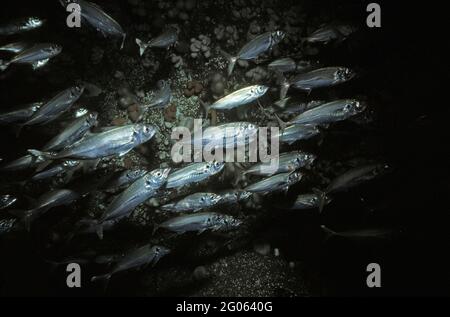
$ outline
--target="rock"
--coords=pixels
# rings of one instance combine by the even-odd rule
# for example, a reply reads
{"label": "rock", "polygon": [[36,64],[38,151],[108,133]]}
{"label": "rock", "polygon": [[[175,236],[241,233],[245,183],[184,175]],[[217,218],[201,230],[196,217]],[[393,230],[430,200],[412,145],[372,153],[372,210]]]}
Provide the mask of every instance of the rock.
{"label": "rock", "polygon": [[186,89],[184,90],[184,94],[186,97],[190,97],[194,95],[199,95],[203,90],[203,86],[201,82],[194,80],[189,82],[188,81]]}
{"label": "rock", "polygon": [[259,254],[264,255],[269,255],[271,250],[271,248],[269,244],[257,244],[255,245],[254,246],[254,251]]}
{"label": "rock", "polygon": [[128,111],[128,115],[131,121],[133,122],[137,122],[141,120],[142,118],[142,114],[141,107],[137,104],[133,104],[129,106],[127,110]]}
{"label": "rock", "polygon": [[169,121],[172,122],[176,120],[176,115],[177,109],[175,105],[176,104],[171,104],[165,108],[164,111],[164,117],[165,121]]}
{"label": "rock", "polygon": [[209,277],[209,273],[207,269],[203,266],[199,266],[195,268],[193,272],[193,278],[196,280],[203,280]]}
{"label": "rock", "polygon": [[274,255],[275,257],[279,257],[280,256],[280,252],[278,248],[275,248],[274,251]]}
{"label": "rock", "polygon": [[112,120],[111,124],[115,126],[121,126],[126,124],[127,123],[127,119],[125,118],[116,118]]}
{"label": "rock", "polygon": [[134,162],[133,161],[130,157],[125,157],[123,161],[124,165],[123,164],[124,168],[129,169],[133,167],[134,166]]}
{"label": "rock", "polygon": [[114,77],[117,79],[123,79],[124,77],[124,76],[123,72],[122,72],[118,70],[114,73]]}

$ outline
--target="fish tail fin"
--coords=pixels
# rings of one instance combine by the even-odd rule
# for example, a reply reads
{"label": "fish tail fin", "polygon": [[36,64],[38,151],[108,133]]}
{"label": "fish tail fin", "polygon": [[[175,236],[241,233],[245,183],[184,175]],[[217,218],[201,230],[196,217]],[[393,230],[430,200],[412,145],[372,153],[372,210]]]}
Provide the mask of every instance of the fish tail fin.
{"label": "fish tail fin", "polygon": [[35,210],[10,210],[9,213],[10,213],[16,217],[21,219],[21,221],[27,231],[29,232],[31,227],[31,222],[36,218],[35,213],[32,212]]}
{"label": "fish tail fin", "polygon": [[200,104],[203,108],[205,112],[205,116],[208,117],[208,114],[210,110],[210,105],[204,102],[204,101],[199,98],[199,100],[198,98]]}
{"label": "fish tail fin", "polygon": [[228,62],[228,66],[227,73],[229,77],[232,73],[234,69],[236,63],[238,59],[237,57],[233,56],[232,56],[228,53],[222,50],[220,50],[221,55],[225,58],[226,58]]}
{"label": "fish tail fin", "polygon": [[127,34],[125,32],[122,37],[122,40],[120,49],[122,50],[123,49]]}
{"label": "fish tail fin", "polygon": [[143,55],[148,46],[149,45],[145,43],[141,40],[137,38],[136,39],[136,43],[139,47],[139,52],[141,57]]}
{"label": "fish tail fin", "polygon": [[153,228],[152,235],[156,235],[155,234],[159,228],[159,225],[155,225]]}
{"label": "fish tail fin", "polygon": [[323,209],[325,205],[328,200],[328,196],[325,194],[327,193],[316,188],[313,188],[313,191],[317,196],[319,200],[319,213],[322,213]]}
{"label": "fish tail fin", "polygon": [[103,224],[101,223],[99,223],[96,228],[96,232],[100,240],[102,240],[104,235],[103,228]]}
{"label": "fish tail fin", "polygon": [[20,124],[15,126],[13,131],[15,131],[15,134],[16,138],[19,138],[20,135],[23,128],[24,128],[25,124]]}
{"label": "fish tail fin", "polygon": [[285,78],[284,74],[278,71],[276,72],[276,76],[278,80],[280,83],[280,100],[281,100],[285,99],[288,91],[290,87],[290,83],[286,77]]}
{"label": "fish tail fin", "polygon": [[287,103],[290,99],[290,97],[286,97],[284,98],[279,100],[273,103],[278,107],[283,109],[285,108]]}
{"label": "fish tail fin", "polygon": [[29,153],[36,158],[37,162],[45,162],[45,161],[53,159],[53,157],[52,153],[49,152],[45,152],[33,149],[29,149],[28,152]]}
{"label": "fish tail fin", "polygon": [[334,236],[337,234],[336,232],[330,229],[324,225],[322,225],[320,226],[322,230],[325,234],[325,241]]}
{"label": "fish tail fin", "polygon": [[289,125],[289,123],[287,123],[280,119],[278,115],[276,114],[274,114],[275,118],[277,121],[282,131],[284,131]]}
{"label": "fish tail fin", "polygon": [[0,71],[4,71],[9,67],[10,63],[9,61],[0,60]]}

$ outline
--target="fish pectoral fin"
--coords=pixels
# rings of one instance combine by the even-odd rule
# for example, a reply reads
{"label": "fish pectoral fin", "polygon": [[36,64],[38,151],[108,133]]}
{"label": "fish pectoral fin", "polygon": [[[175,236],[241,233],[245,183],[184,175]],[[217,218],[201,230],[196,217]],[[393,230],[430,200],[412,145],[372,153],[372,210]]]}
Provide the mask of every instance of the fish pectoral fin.
{"label": "fish pectoral fin", "polygon": [[31,64],[33,69],[34,70],[38,69],[44,66],[48,63],[50,59],[48,58],[46,59],[45,59],[34,62]]}

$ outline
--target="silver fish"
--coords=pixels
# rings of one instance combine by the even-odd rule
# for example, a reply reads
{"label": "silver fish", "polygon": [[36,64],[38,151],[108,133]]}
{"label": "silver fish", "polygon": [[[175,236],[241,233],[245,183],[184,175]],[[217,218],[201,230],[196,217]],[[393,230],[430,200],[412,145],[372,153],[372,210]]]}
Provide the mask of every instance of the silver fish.
{"label": "silver fish", "polygon": [[36,113],[44,103],[42,102],[34,102],[36,103],[32,103],[17,107],[17,109],[14,109],[0,114],[0,125],[7,124],[27,121],[29,119]]}
{"label": "silver fish", "polygon": [[162,108],[164,107],[171,101],[172,95],[170,84],[166,81],[164,80],[160,80],[157,85],[159,90],[157,91],[148,105],[145,105],[145,108]]}
{"label": "silver fish", "polygon": [[141,40],[137,38],[136,39],[136,43],[139,47],[140,52],[140,56],[142,56],[147,48],[153,48],[151,47],[162,48],[166,48],[170,46],[175,43],[178,39],[178,32],[176,28],[174,27],[170,27],[161,34],[155,38],[146,43]]}
{"label": "silver fish", "polygon": [[123,188],[132,183],[141,177],[145,175],[148,171],[143,169],[129,169],[127,170],[119,171],[113,174],[112,176],[108,177],[109,179],[101,188],[108,191],[112,191],[117,190]]}
{"label": "silver fish", "polygon": [[84,21],[89,24],[98,31],[101,32],[104,37],[112,36],[115,37],[122,37],[121,49],[123,48],[126,37],[126,33],[125,32],[118,22],[109,15],[98,5],[94,3],[82,0],[60,0],[61,4],[64,6],[71,2],[76,3],[80,6],[81,10],[81,15]]}
{"label": "silver fish", "polygon": [[29,154],[28,154],[8,163],[7,163],[0,168],[0,171],[7,172],[17,171],[24,170],[35,167],[41,163],[45,161],[45,158],[41,156],[37,156]]}
{"label": "silver fish", "polygon": [[296,89],[303,90],[309,92],[314,89],[334,86],[348,81],[355,77],[355,73],[348,68],[344,67],[327,67],[313,70],[309,72],[300,74],[296,76],[288,82],[285,82],[283,87],[286,91],[290,86]]}
{"label": "silver fish", "polygon": [[264,95],[268,91],[269,87],[261,85],[252,85],[254,86],[249,86],[238,90],[218,100],[209,106],[208,105],[206,110],[212,109],[217,110],[228,110],[236,108],[240,106],[248,104],[258,99]]}
{"label": "silver fish", "polygon": [[123,192],[117,196],[111,203],[97,222],[97,233],[101,240],[103,237],[103,223],[111,220],[120,219],[126,217],[139,205],[154,196],[159,188],[160,188],[166,183],[170,168],[165,169],[157,169],[150,172],[138,179],[133,183]]}
{"label": "silver fish", "polygon": [[33,114],[29,120],[19,126],[19,130],[17,132],[17,137],[20,133],[21,129],[25,126],[34,125],[39,124],[40,125],[48,123],[58,118],[62,114],[70,109],[73,104],[79,99],[82,94],[84,90],[84,86],[74,86],[63,91],[59,93],[43,105]]}
{"label": "silver fish", "polygon": [[287,191],[290,186],[298,182],[302,179],[303,175],[299,172],[294,172],[290,173],[281,173],[264,179],[248,186],[243,190],[254,193],[260,193],[265,194],[277,191]]}
{"label": "silver fish", "polygon": [[[301,210],[317,208],[319,207],[320,200],[319,195],[318,195],[314,193],[309,193],[311,194],[304,194],[298,195],[295,201],[292,206],[290,206],[286,209],[293,210]],[[328,204],[331,200],[332,199],[327,198],[325,204]]]}
{"label": "silver fish", "polygon": [[291,104],[289,104],[289,100],[292,98],[288,97],[283,99],[282,99],[275,102],[274,104],[278,107],[282,109],[281,112],[284,115],[288,115],[297,114],[316,107],[325,103],[324,101],[318,100],[314,100],[306,102],[295,102]]}
{"label": "silver fish", "polygon": [[317,126],[311,125],[303,125],[295,124],[287,127],[283,130],[280,129],[278,136],[280,142],[285,143],[292,144],[300,140],[305,140],[317,135],[321,133]]}
{"label": "silver fish", "polygon": [[0,35],[10,35],[22,33],[28,31],[39,28],[45,23],[45,20],[41,19],[37,17],[29,17],[27,18],[21,19],[5,25],[0,26]]}
{"label": "silver fish", "polygon": [[249,198],[252,194],[253,193],[241,190],[225,190],[227,191],[222,191],[217,194],[221,197],[220,198],[219,204],[235,204],[243,200],[245,200]]}
{"label": "silver fish", "polygon": [[275,174],[282,173],[292,172],[300,168],[304,167],[309,166],[313,163],[316,158],[315,154],[312,154],[300,151],[293,151],[280,154],[279,157],[278,168],[274,171],[270,171],[266,168],[271,165],[268,163],[259,163],[254,165],[245,171],[243,175],[248,174],[263,176],[270,176]]}
{"label": "silver fish", "polygon": [[287,73],[290,72],[295,72],[295,71],[297,67],[296,62],[291,58],[281,58],[272,62],[268,65],[268,69],[275,72]]}
{"label": "silver fish", "polygon": [[49,210],[53,208],[61,206],[68,205],[80,198],[80,195],[76,192],[72,190],[66,189],[57,189],[46,193],[39,198],[36,205],[33,209],[25,211],[9,211],[20,218],[28,231],[30,228],[31,222],[33,221]]}
{"label": "silver fish", "polygon": [[18,219],[14,218],[6,218],[4,219],[0,219],[0,236],[4,234],[6,234],[12,231],[15,227],[18,221]]}
{"label": "silver fish", "polygon": [[58,151],[63,149],[73,144],[78,141],[88,132],[90,128],[97,125],[97,119],[98,115],[95,111],[78,118],[71,123],[60,133],[48,142],[42,149],[44,151]]}
{"label": "silver fish", "polygon": [[137,146],[146,142],[154,136],[155,132],[155,128],[151,125],[137,124],[128,125],[110,128],[103,132],[89,134],[76,143],[68,147],[57,153],[45,152],[34,150],[29,150],[29,153],[33,155],[46,158],[48,160],[67,158],[87,160],[97,159],[116,155],[123,156]]}
{"label": "silver fish", "polygon": [[193,163],[177,170],[170,174],[167,180],[166,188],[178,188],[193,183],[197,183],[206,179],[220,172],[224,168],[225,162],[220,162],[214,161],[212,162],[207,162]]}
{"label": "silver fish", "polygon": [[66,160],[51,167],[43,171],[38,172],[31,177],[32,182],[33,181],[38,181],[50,178],[64,173],[68,173],[80,165],[80,161],[72,160]]}
{"label": "silver fish", "polygon": [[327,44],[331,42],[341,42],[345,40],[354,30],[351,26],[338,24],[331,24],[322,26],[313,32],[307,37],[302,41],[309,43],[318,43]]}
{"label": "silver fish", "polygon": [[365,110],[366,106],[362,103],[354,99],[342,99],[326,103],[319,106],[313,108],[302,113],[290,120],[289,123],[294,124],[309,124],[314,125],[327,124],[339,121],[345,120],[362,112]]}
{"label": "silver fish", "polygon": [[1,51],[18,54],[27,48],[30,47],[30,44],[25,42],[19,41],[21,42],[15,42],[4,45],[0,47],[0,51]]}
{"label": "silver fish", "polygon": [[325,202],[329,194],[332,194],[347,190],[368,181],[376,178],[383,175],[389,171],[391,167],[388,164],[374,163],[353,168],[340,175],[334,179],[327,187],[323,192],[317,189],[313,190],[319,195],[320,200],[320,204],[319,209],[322,210]]}
{"label": "silver fish", "polygon": [[212,193],[201,192],[189,195],[179,201],[175,203],[167,204],[162,206],[161,210],[165,211],[178,212],[184,212],[191,211],[196,212],[203,209],[212,207],[216,205],[220,202],[221,198],[218,194]]}
{"label": "silver fish", "polygon": [[60,45],[56,44],[46,43],[41,43],[25,49],[8,61],[0,61],[0,71],[4,71],[12,64],[31,64],[34,70],[43,66],[52,58],[56,56],[61,53],[62,49]]}
{"label": "silver fish", "polygon": [[238,60],[251,60],[255,59],[260,55],[273,48],[277,44],[285,37],[285,33],[281,31],[276,31],[274,32],[267,32],[260,35],[256,37],[242,47],[240,51],[235,55],[237,56],[232,56],[226,52],[222,51],[222,55],[227,59],[229,63],[228,68],[228,75],[231,75],[235,65]]}
{"label": "silver fish", "polygon": [[240,146],[248,144],[257,138],[258,128],[254,124],[247,122],[230,122],[232,123],[227,123],[216,126],[206,128],[201,135],[194,133],[194,138],[188,142],[192,145],[199,144],[203,146],[209,145],[215,148],[234,148],[238,143],[243,142]]}
{"label": "silver fish", "polygon": [[326,239],[333,237],[341,237],[351,239],[387,239],[391,238],[395,234],[394,230],[387,228],[371,228],[355,230],[350,230],[341,232],[337,232],[328,228],[324,225],[320,225],[322,229],[326,235]]}
{"label": "silver fish", "polygon": [[163,257],[170,253],[170,249],[166,248],[162,246],[157,246],[145,245],[125,254],[117,260],[117,262],[114,266],[109,273],[103,275],[91,277],[92,282],[100,280],[104,280],[108,281],[112,276],[113,274],[135,268],[152,264],[153,266]]}
{"label": "silver fish", "polygon": [[0,210],[6,209],[7,208],[14,204],[17,200],[17,198],[11,195],[7,194],[5,195],[0,195]]}
{"label": "silver fish", "polygon": [[218,231],[227,231],[235,228],[241,225],[243,222],[231,216],[212,212],[205,212],[203,213],[199,213],[179,216],[175,218],[170,219],[155,227],[154,232],[158,229],[161,228],[180,234],[187,232],[196,232],[200,234],[207,230]]}

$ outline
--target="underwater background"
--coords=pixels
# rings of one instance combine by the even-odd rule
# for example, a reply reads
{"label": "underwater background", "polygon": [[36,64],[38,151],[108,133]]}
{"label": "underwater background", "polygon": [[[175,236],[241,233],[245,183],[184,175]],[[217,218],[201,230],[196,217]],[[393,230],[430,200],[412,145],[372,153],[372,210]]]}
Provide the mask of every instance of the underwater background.
{"label": "underwater background", "polygon": [[[0,13],[1,23],[17,17],[38,16],[48,20],[41,29],[0,39],[2,45],[18,40],[58,43],[64,50],[43,68],[34,71],[27,65],[17,65],[0,74],[0,106],[2,110],[11,106],[47,99],[76,83],[86,82],[97,87],[75,103],[73,110],[84,108],[98,112],[99,126],[122,125],[137,119],[157,126],[159,131],[153,139],[124,156],[100,162],[96,170],[72,181],[87,186],[118,169],[172,167],[170,131],[174,126],[191,124],[193,118],[205,118],[199,99],[210,101],[247,85],[263,82],[274,89],[260,101],[266,109],[276,99],[278,86],[267,70],[269,61],[286,56],[315,61],[325,66],[346,66],[356,71],[358,77],[347,83],[307,94],[290,90],[289,95],[300,100],[358,98],[370,105],[363,115],[351,120],[336,123],[321,133],[321,137],[282,146],[283,151],[303,149],[319,157],[304,179],[287,191],[219,210],[243,220],[245,225],[230,232],[175,235],[162,231],[153,234],[153,226],[168,218],[151,203],[143,204],[101,240],[94,234],[77,236],[67,241],[76,221],[82,217],[99,215],[113,198],[111,194],[97,191],[69,206],[55,208],[38,219],[29,232],[19,230],[0,236],[0,295],[77,296],[361,296],[449,295],[448,250],[449,245],[449,211],[439,203],[449,189],[446,150],[439,143],[442,114],[429,104],[417,101],[430,90],[422,88],[421,68],[425,66],[415,45],[417,34],[396,19],[401,9],[382,1],[382,28],[367,28],[367,1],[176,1],[95,1],[118,22],[127,34],[124,48],[120,49],[120,39],[105,38],[91,27],[67,28],[67,13],[58,1],[9,3]],[[91,277],[105,272],[105,266],[87,261],[82,263],[82,288],[70,290],[66,285],[66,260],[72,258],[76,262],[87,254],[118,254],[147,243],[167,246],[173,251],[152,267],[115,274],[106,287],[90,281]],[[334,197],[321,213],[316,210],[285,210],[281,207],[294,201],[297,194],[310,192],[312,188],[325,188],[331,179],[358,164],[377,161],[389,163],[390,173]],[[26,154],[28,149],[39,149],[71,118],[63,118],[44,126],[25,127],[18,138],[10,126],[0,126],[0,156],[5,163]],[[278,29],[286,31],[286,38],[258,64],[251,61],[235,67],[232,77],[226,75],[226,61],[216,48],[235,54],[253,35]],[[16,208],[29,209],[30,201],[61,184],[61,180],[21,183],[30,176],[30,171],[2,173],[0,182],[1,194],[13,193],[19,197]],[[356,31],[342,44],[305,47],[300,40],[322,25],[336,21],[353,25]],[[158,35],[170,24],[179,29],[177,45],[166,49],[148,49],[141,58],[135,38],[149,39]],[[340,232],[364,228],[389,228],[393,233],[384,239],[349,239],[337,236],[326,239],[321,224]],[[242,110],[217,115],[216,122],[249,121],[262,126],[274,124],[257,106],[251,105]],[[173,100],[164,108],[140,112],[138,105],[150,102],[160,80],[169,81]],[[216,191],[227,189],[240,170],[230,165],[219,178],[196,187],[194,191]],[[368,263],[379,263],[382,270],[382,288],[367,288]],[[2,210],[1,218],[12,217]]]}

